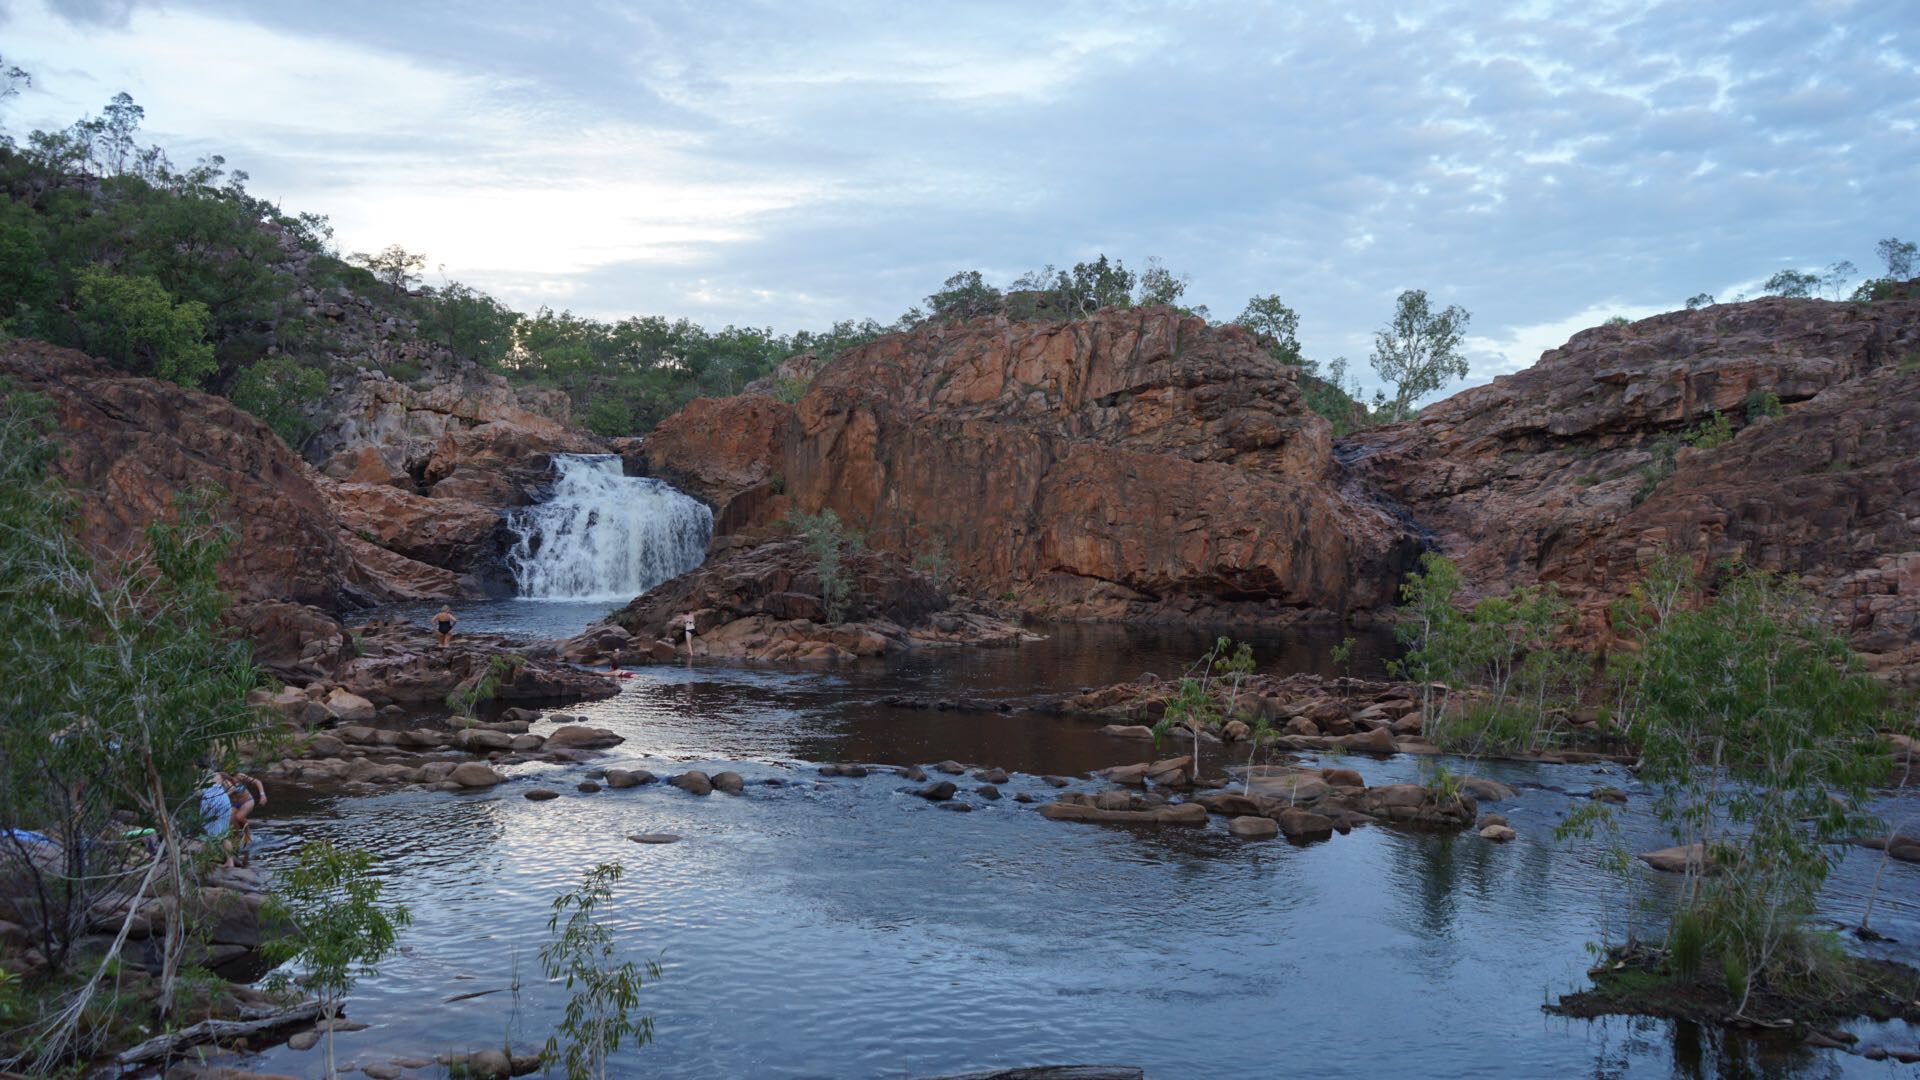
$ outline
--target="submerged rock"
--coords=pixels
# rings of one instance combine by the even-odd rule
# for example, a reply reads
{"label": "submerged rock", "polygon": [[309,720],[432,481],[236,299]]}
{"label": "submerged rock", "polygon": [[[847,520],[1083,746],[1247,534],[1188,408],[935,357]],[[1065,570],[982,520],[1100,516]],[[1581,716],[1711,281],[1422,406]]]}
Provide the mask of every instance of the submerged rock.
{"label": "submerged rock", "polygon": [[1232,818],[1228,823],[1228,831],[1234,835],[1249,838],[1268,838],[1278,834],[1280,827],[1272,818],[1261,816],[1242,816]]}
{"label": "submerged rock", "polygon": [[698,770],[691,771],[668,778],[668,783],[691,794],[702,796],[708,795],[713,789],[712,781],[707,774]]}

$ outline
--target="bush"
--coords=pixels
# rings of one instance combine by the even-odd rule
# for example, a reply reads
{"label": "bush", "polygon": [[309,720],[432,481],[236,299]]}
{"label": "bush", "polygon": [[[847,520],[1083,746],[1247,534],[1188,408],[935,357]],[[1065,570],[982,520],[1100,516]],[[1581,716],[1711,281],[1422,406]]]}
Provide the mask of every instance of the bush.
{"label": "bush", "polygon": [[230,389],[228,396],[232,403],[268,424],[296,452],[314,432],[316,425],[306,412],[306,406],[316,401],[326,390],[326,377],[319,369],[306,366],[287,356],[265,358],[241,372]]}
{"label": "bush", "polygon": [[1685,436],[1686,443],[1694,448],[1706,450],[1716,448],[1732,440],[1734,433],[1728,417],[1723,412],[1715,411],[1709,418],[1693,428]]}
{"label": "bush", "polygon": [[89,352],[134,373],[162,378],[190,387],[198,387],[217,367],[212,347],[204,341],[209,310],[196,300],[177,304],[157,280],[146,276],[124,277],[96,270],[81,272],[75,314],[84,346]]}
{"label": "bush", "polygon": [[830,623],[845,622],[854,599],[852,583],[843,567],[843,550],[850,548],[856,550],[863,546],[862,538],[856,533],[845,528],[833,510],[829,508],[811,515],[795,510],[788,515],[788,524],[804,541],[813,560],[826,620]]}
{"label": "bush", "polygon": [[1776,418],[1784,415],[1784,409],[1777,393],[1771,390],[1753,390],[1743,399],[1742,406],[1743,415],[1749,424],[1765,418]]}

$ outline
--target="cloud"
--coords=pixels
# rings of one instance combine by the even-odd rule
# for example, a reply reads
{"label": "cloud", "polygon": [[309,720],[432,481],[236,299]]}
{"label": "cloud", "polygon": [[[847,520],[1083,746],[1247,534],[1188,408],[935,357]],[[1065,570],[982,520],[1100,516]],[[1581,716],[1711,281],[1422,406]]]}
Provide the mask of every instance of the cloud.
{"label": "cloud", "polygon": [[1474,382],[1515,369],[1595,320],[1677,307],[1687,295],[1787,267],[1869,260],[1875,239],[1913,227],[1909,204],[1920,174],[1920,15],[1900,5],[1838,2],[1758,10],[1736,0],[1391,4],[1292,5],[740,4],[536,7],[476,0],[451,19],[440,7],[343,0],[325,8],[247,0],[206,0],[171,9],[90,7],[122,14],[86,31],[38,6],[17,5],[8,35],[43,87],[14,111],[61,124],[125,87],[147,106],[154,134],[176,149],[223,152],[286,206],[329,212],[350,249],[401,242],[521,304],[554,303],[605,316],[653,312],[790,329],[868,315],[889,319],[962,267],[999,277],[1108,252],[1140,265],[1150,254],[1193,276],[1190,298],[1230,315],[1251,295],[1278,292],[1301,312],[1308,353],[1363,361],[1400,288],[1417,287],[1474,311]]}

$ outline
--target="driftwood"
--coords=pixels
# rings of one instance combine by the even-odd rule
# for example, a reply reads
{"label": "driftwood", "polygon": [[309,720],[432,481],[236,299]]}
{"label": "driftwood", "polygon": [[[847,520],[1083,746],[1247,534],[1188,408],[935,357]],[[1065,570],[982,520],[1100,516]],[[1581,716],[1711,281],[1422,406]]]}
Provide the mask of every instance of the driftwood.
{"label": "driftwood", "polygon": [[206,1042],[250,1036],[316,1020],[321,1014],[320,1004],[316,1000],[259,1019],[245,1020],[205,1020],[179,1031],[156,1037],[122,1052],[117,1060],[123,1067],[172,1056],[184,1048]]}

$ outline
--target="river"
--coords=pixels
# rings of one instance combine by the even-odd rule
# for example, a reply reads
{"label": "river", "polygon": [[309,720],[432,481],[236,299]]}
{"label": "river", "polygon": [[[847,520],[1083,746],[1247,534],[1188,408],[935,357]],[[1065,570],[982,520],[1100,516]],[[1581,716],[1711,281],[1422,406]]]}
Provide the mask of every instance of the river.
{"label": "river", "polygon": [[[346,1012],[371,1027],[338,1037],[342,1065],[544,1041],[567,997],[539,973],[550,900],[598,862],[620,861],[628,872],[608,913],[625,959],[658,959],[664,974],[642,994],[656,1041],[616,1057],[619,1076],[918,1077],[1044,1062],[1141,1065],[1150,1077],[1597,1076],[1886,1076],[1899,1067],[1650,1019],[1565,1020],[1542,1013],[1541,1003],[1585,984],[1586,944],[1625,916],[1622,884],[1603,869],[1596,846],[1556,844],[1551,828],[1596,783],[1624,788],[1632,850],[1665,846],[1644,794],[1618,767],[1448,763],[1456,772],[1495,777],[1522,790],[1496,806],[1520,833],[1512,844],[1370,826],[1311,847],[1230,837],[1217,817],[1206,828],[1101,826],[1046,821],[1011,795],[1053,796],[1040,778],[1141,759],[1143,745],[1099,735],[1097,725],[1024,711],[1044,695],[1154,673],[1173,676],[1208,640],[1195,630],[1069,624],[1018,650],[947,650],[818,670],[700,664],[640,668],[615,699],[565,709],[627,737],[597,765],[513,767],[514,782],[475,796],[413,791],[360,797],[282,790],[256,825],[256,865],[272,869],[298,841],[321,837],[374,851],[390,897],[413,909],[397,955],[352,993]],[[909,795],[893,774],[819,780],[816,762],[928,763],[949,758],[1016,771],[1002,798],[960,814]],[[734,769],[749,780],[745,795],[696,797],[664,785],[582,795],[574,787],[591,768],[622,765],[667,772]],[[1920,962],[1920,866],[1888,866],[1874,917],[1882,955]],[[513,601],[467,610],[463,628],[568,633],[606,607]],[[1256,637],[1261,671],[1330,670],[1330,634]],[[1879,856],[1850,852],[1826,893],[1835,918],[1856,919]],[[901,693],[1009,701],[1012,711],[963,713],[889,708],[881,699]],[[1344,756],[1371,783],[1418,779],[1429,762]],[[317,1075],[319,1052],[275,1048],[254,1059],[265,1070]],[[1673,883],[1648,870],[1634,874],[1640,895],[1658,899]],[[1390,644],[1367,637],[1355,665],[1369,674]],[[1913,1047],[1920,1034],[1899,1024],[1867,1040]],[[677,832],[682,842],[648,847],[625,839],[635,832]],[[521,797],[534,779],[563,797],[539,804]]]}

